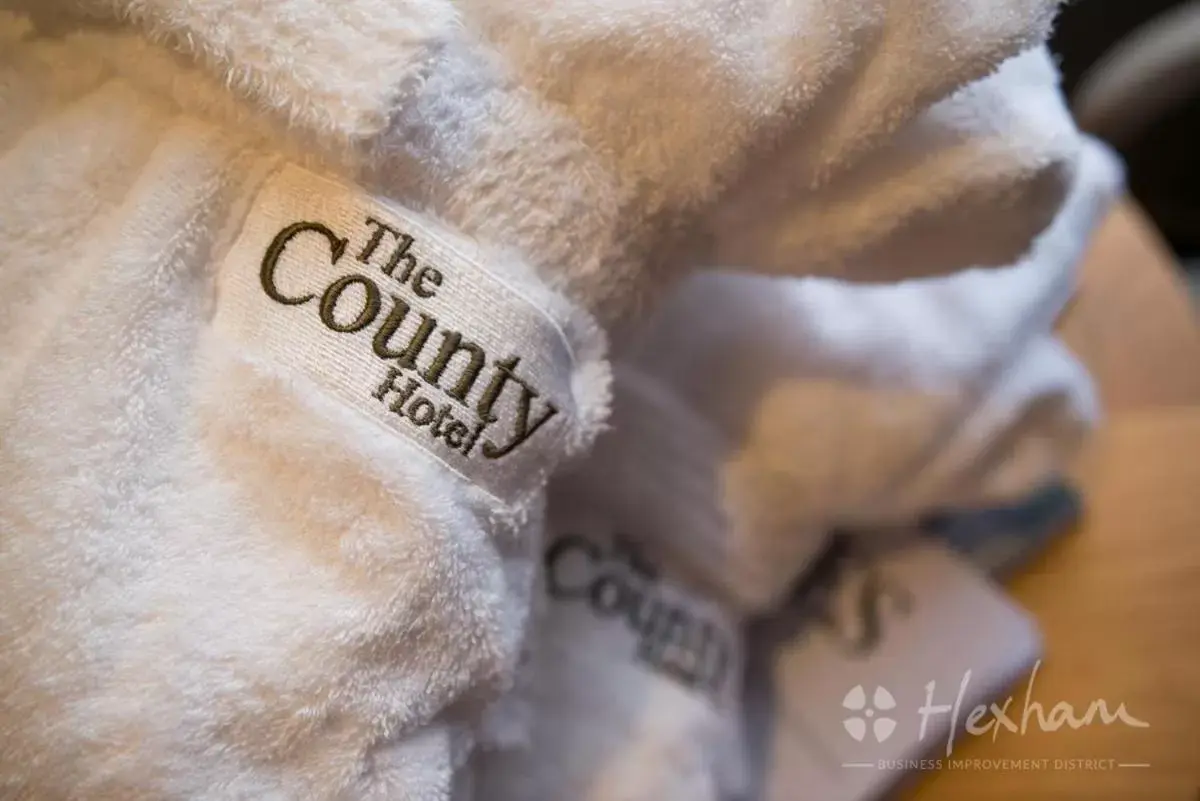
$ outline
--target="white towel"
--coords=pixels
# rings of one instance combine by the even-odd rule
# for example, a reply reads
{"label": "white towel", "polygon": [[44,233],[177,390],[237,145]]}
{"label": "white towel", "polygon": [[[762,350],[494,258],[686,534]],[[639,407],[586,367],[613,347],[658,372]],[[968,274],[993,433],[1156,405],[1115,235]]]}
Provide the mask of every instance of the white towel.
{"label": "white towel", "polygon": [[[727,685],[690,684],[662,665],[698,667],[682,676],[710,678],[712,663],[737,666],[720,680],[738,680],[742,663],[741,625],[747,616],[771,610],[822,550],[831,528],[844,523],[897,526],[939,506],[983,504],[1019,496],[1061,470],[1099,414],[1090,379],[1052,335],[1053,322],[1071,291],[1076,264],[1121,179],[1115,158],[1100,144],[1086,142],[1075,185],[1053,225],[1037,240],[1029,257],[1012,267],[868,287],[824,279],[780,279],[713,273],[692,277],[650,321],[616,370],[612,423],[587,459],[552,482],[547,559],[548,609],[536,622],[535,647],[521,690],[533,711],[529,743],[481,752],[473,760],[477,785],[498,801],[710,799],[737,795],[746,779],[737,697]],[[665,640],[675,644],[674,661],[645,659],[640,647]],[[653,613],[665,607],[685,610],[674,629]]]}
{"label": "white towel", "polygon": [[858,281],[935,275],[969,266],[1003,266],[1018,260],[1053,217],[1071,185],[1080,151],[1079,135],[1059,89],[1059,73],[1047,49],[1040,46],[1005,61],[996,72],[957,91],[901,127],[888,148],[877,150],[843,173],[828,177],[815,165],[802,135],[789,140],[720,201],[710,216],[711,245],[695,257],[710,265],[783,274],[823,275]]}
{"label": "white towel", "polygon": [[535,621],[536,640],[519,692],[531,711],[528,741],[481,749],[472,761],[478,798],[531,801],[567,798],[596,799],[720,799],[742,791],[744,780],[741,707],[743,649],[739,618],[709,584],[688,573],[658,541],[654,530],[619,527],[588,483],[567,481],[552,488],[545,558],[546,609]]}
{"label": "white towel", "polygon": [[770,607],[800,574],[832,525],[900,524],[936,507],[984,504],[1017,497],[1064,467],[1099,414],[1093,387],[1083,367],[1053,338],[1052,325],[1073,291],[1076,268],[1121,179],[1119,163],[1105,145],[1086,141],[1072,191],[1052,226],[1036,239],[1030,255],[1010,267],[888,284],[866,285],[827,279],[779,279],[710,272],[690,279],[650,321],[626,355],[627,363],[662,382],[678,404],[696,410],[704,425],[700,434],[676,426],[671,407],[617,390],[611,426],[617,434],[600,438],[590,460],[622,526],[651,520],[694,571],[718,581],[749,612]]}
{"label": "white towel", "polygon": [[[585,445],[604,417],[607,387],[602,338],[574,288],[571,302],[549,287],[582,263],[560,251],[591,236],[554,193],[576,195],[589,171],[603,184],[568,120],[514,106],[473,120],[475,107],[522,95],[489,68],[467,69],[471,51],[447,13],[402,20],[404,8],[385,2],[359,7],[296,3],[295,30],[248,2],[215,30],[238,37],[229,77],[262,105],[251,105],[181,57],[129,32],[97,27],[46,37],[15,16],[0,15],[0,183],[0,343],[0,796],[7,798],[240,799],[449,798],[484,707],[512,682],[533,586],[544,481],[559,459]],[[400,143],[395,108],[461,101],[464,119],[413,110],[442,148],[402,185],[376,171]],[[529,141],[517,150],[507,137],[481,170],[452,162],[457,135],[480,140],[506,113],[515,115]],[[414,345],[415,367],[393,377],[399,357],[375,354]],[[259,55],[279,59],[270,87],[253,76]],[[501,452],[525,432],[515,468]],[[484,435],[470,434],[489,412],[500,417]],[[553,178],[535,178],[541,157],[553,161]],[[417,349],[426,311],[438,324]],[[568,214],[555,222],[536,217],[557,204]],[[380,336],[386,320],[401,321],[392,337]]]}
{"label": "white towel", "polygon": [[[249,0],[21,1],[37,20],[0,12],[0,287],[0,587],[0,788],[17,797],[116,795],[126,799],[447,797],[491,698],[510,685],[530,606],[544,480],[560,459],[585,448],[605,414],[607,372],[592,314],[621,333],[651,289],[690,264],[677,259],[723,191],[740,181],[752,159],[801,131],[830,177],[865,159],[922,110],[1046,35],[1054,4],[1051,0],[741,2],[698,0],[626,4],[512,2]],[[410,306],[403,340],[415,346],[420,303],[437,306],[442,337],[429,340],[456,363],[420,362],[426,389],[447,394],[462,379],[481,418],[502,396],[510,438],[471,438],[454,402],[427,399],[388,370],[362,382],[390,341],[381,326],[402,313],[397,297]],[[533,459],[485,470],[445,449],[490,444],[495,454],[527,433]],[[453,332],[486,351],[488,372],[467,381],[473,352]],[[560,413],[532,440],[552,401]]]}

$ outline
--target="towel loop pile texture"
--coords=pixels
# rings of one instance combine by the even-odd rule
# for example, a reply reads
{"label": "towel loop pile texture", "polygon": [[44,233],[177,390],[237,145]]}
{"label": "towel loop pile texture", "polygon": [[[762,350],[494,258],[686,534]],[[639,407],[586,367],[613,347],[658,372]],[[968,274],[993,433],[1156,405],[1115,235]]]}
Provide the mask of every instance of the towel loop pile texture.
{"label": "towel loop pile texture", "polygon": [[[16,799],[448,799],[501,794],[481,766],[535,740],[541,705],[526,689],[549,618],[545,550],[562,541],[562,493],[573,492],[604,537],[637,493],[603,465],[623,463],[620,433],[591,447],[631,399],[613,373],[640,376],[648,397],[689,410],[659,441],[720,445],[738,423],[688,382],[692,357],[659,329],[688,274],[713,267],[795,280],[836,279],[836,290],[808,283],[780,313],[797,326],[795,353],[822,353],[821,369],[856,373],[854,350],[834,346],[855,319],[838,298],[973,268],[978,277],[1076,247],[1043,232],[1079,184],[1084,144],[1063,110],[1044,43],[1056,8],[1053,0],[341,0],[8,0],[0,10],[0,690],[0,797]],[[696,798],[738,783],[736,764],[712,771],[707,755],[738,737],[692,691],[728,687],[737,674],[736,629],[744,613],[768,605],[804,563],[805,543],[786,545],[769,582],[749,579],[775,551],[733,550],[733,583],[723,584],[710,564],[729,522],[687,531],[675,516],[681,495],[665,486],[652,533],[621,525],[633,545],[604,562],[622,578],[626,612],[642,597],[688,619],[700,645],[680,655],[642,644],[657,675],[688,676],[681,698],[697,727],[658,733],[676,759],[655,784],[630,771],[609,791]],[[939,432],[966,431],[916,498],[929,503],[1032,396],[1058,397],[1045,446],[995,482],[966,480],[961,488],[1013,488],[1054,460],[1087,403],[1086,380],[1042,381],[1047,371],[1007,372],[1035,330],[1000,315],[973,332],[970,365],[899,364],[935,402],[905,407]],[[720,290],[684,327],[731,321],[738,292]],[[713,470],[712,455],[690,450],[671,477]],[[585,795],[598,765],[562,762]],[[1072,361],[1047,341],[1037,364],[1072,370]],[[996,411],[944,429],[933,424],[980,407]],[[882,479],[864,463],[842,471],[876,488]],[[534,778],[539,793],[563,797],[551,771]],[[730,462],[731,486],[763,467]],[[1040,307],[1043,287],[1005,308]]]}

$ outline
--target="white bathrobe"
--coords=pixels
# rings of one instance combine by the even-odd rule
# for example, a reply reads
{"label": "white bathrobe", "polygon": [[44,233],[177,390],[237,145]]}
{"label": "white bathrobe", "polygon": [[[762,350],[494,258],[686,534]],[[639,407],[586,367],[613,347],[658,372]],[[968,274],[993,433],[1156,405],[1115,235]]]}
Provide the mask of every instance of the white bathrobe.
{"label": "white bathrobe", "polygon": [[[0,13],[0,720],[0,795],[6,798],[238,799],[449,798],[484,709],[512,682],[536,574],[544,484],[563,459],[586,449],[608,410],[604,333],[620,342],[655,289],[696,263],[715,204],[788,149],[800,153],[815,185],[832,193],[930,106],[1046,36],[1055,4],[1046,0],[957,0],[562,2],[134,0],[83,2],[25,0]],[[996,206],[1012,215],[1002,250],[1021,251],[1066,191],[1072,164],[1056,156],[1022,174]],[[898,222],[869,236],[876,248],[912,226]]]}

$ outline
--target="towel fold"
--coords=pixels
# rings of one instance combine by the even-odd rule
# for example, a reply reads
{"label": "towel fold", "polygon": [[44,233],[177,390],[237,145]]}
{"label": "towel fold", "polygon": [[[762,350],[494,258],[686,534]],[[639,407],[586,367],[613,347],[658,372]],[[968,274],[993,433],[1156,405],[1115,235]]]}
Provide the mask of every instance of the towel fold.
{"label": "towel fold", "polygon": [[830,527],[901,524],[938,507],[989,504],[1018,497],[1064,467],[1100,414],[1094,390],[1086,372],[1052,335],[1053,323],[1072,293],[1077,266],[1121,179],[1118,161],[1104,145],[1086,141],[1074,186],[1053,224],[1036,241],[1028,257],[1009,267],[889,284],[865,285],[820,278],[791,279],[708,272],[690,279],[647,324],[625,354],[624,363],[661,384],[652,392],[623,392],[624,365],[618,369],[611,435],[599,438],[587,465],[621,525],[650,524],[694,572],[715,582],[748,612],[774,605],[819,550]]}
{"label": "towel fold", "polygon": [[1072,184],[1080,152],[1079,135],[1059,89],[1059,72],[1046,48],[1039,46],[1007,60],[991,75],[967,85],[899,127],[891,142],[830,177],[818,172],[802,135],[788,140],[717,204],[710,216],[711,249],[698,258],[708,265],[789,275],[821,275],[856,281],[884,281],[941,274],[968,266],[1004,266],[1019,260],[1056,213]]}

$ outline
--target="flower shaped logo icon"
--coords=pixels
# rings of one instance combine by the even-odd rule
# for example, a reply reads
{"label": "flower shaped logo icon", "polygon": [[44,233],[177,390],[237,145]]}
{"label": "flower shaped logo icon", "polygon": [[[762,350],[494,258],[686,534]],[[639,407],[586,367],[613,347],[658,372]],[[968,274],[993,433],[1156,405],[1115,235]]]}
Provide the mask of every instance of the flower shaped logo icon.
{"label": "flower shaped logo icon", "polygon": [[842,704],[845,709],[861,714],[849,717],[843,721],[844,728],[856,741],[861,742],[866,738],[869,720],[873,736],[877,742],[883,743],[893,734],[897,724],[895,720],[888,717],[878,716],[879,712],[894,709],[896,705],[895,699],[887,689],[881,686],[875,688],[870,705],[863,685],[857,685],[846,694]]}

